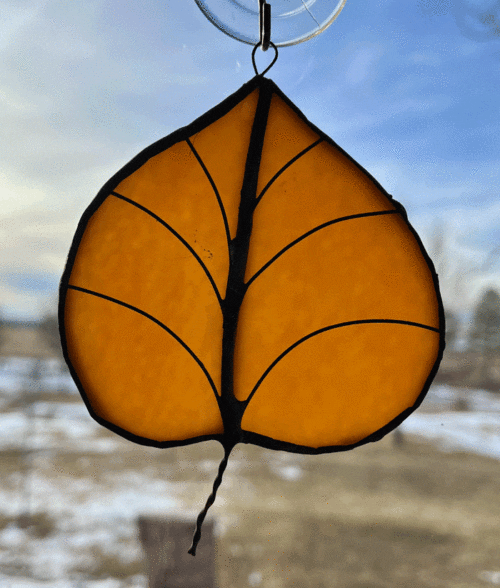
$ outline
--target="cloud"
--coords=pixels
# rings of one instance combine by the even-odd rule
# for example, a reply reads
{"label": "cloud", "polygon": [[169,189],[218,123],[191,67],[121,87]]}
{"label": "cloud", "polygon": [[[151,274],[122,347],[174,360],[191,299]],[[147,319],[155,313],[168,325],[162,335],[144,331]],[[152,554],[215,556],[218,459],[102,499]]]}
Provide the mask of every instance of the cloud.
{"label": "cloud", "polygon": [[52,274],[41,272],[31,272],[17,271],[18,268],[14,267],[12,271],[8,272],[4,272],[0,274],[0,279],[4,282],[7,287],[20,291],[22,293],[37,294],[35,293],[50,294],[58,287],[58,282]]}
{"label": "cloud", "polygon": [[500,37],[500,2],[497,0],[419,0],[419,9],[424,15],[436,17],[445,15],[449,13],[453,14],[456,23],[461,33],[466,37],[477,42],[485,42]]}
{"label": "cloud", "polygon": [[[118,0],[89,0],[83,3],[52,0],[6,0],[0,5],[2,78],[0,89],[0,306],[34,317],[46,295],[42,285],[58,282],[79,217],[106,180],[148,144],[188,123],[223,99],[253,75],[249,48],[219,33],[203,16],[194,3],[124,3]],[[310,42],[281,51],[272,75],[304,113],[378,178],[425,228],[434,218],[451,214],[466,235],[468,221],[478,245],[494,236],[495,218],[490,219],[491,228],[481,238],[476,213],[492,204],[499,181],[497,88],[487,44],[464,38],[438,26],[428,26],[430,17],[451,20],[458,3],[429,1],[418,24],[396,2],[388,3],[380,17],[380,6],[368,6],[362,14],[349,13],[349,3],[335,27]],[[484,26],[479,15],[497,8],[498,2],[462,0],[468,14],[476,6],[475,20]],[[500,214],[492,207],[489,215]]]}
{"label": "cloud", "polygon": [[383,56],[383,51],[381,46],[363,46],[356,51],[349,65],[346,75],[346,80],[349,85],[357,86],[366,81],[366,79],[375,75],[377,62]]}
{"label": "cloud", "polygon": [[[35,316],[44,293],[41,283],[57,284],[79,218],[104,182],[147,145],[194,119],[230,92],[225,88],[236,82],[232,79],[236,52],[222,42],[205,41],[206,31],[212,30],[195,5],[180,9],[153,3],[130,5],[117,1],[92,0],[82,3],[62,3],[56,0],[6,1],[0,5],[2,78],[0,89],[0,235],[0,306],[9,312]],[[229,58],[227,64],[219,59],[223,53]]]}
{"label": "cloud", "polygon": [[2,35],[0,39],[0,51],[5,47],[24,29],[30,25],[38,16],[41,10],[46,3],[46,0],[36,1],[30,2],[28,6],[23,6],[20,2],[4,0],[0,6],[0,20],[2,23]]}
{"label": "cloud", "polygon": [[485,42],[494,39],[500,38],[500,2],[497,0],[462,0],[453,4],[453,12],[456,23],[463,35],[470,39],[479,42]]}

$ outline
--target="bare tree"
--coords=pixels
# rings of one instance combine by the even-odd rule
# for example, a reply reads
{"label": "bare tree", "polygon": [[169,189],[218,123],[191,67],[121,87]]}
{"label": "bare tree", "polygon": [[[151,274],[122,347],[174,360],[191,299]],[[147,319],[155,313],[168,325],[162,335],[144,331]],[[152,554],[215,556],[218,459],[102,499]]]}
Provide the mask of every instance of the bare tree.
{"label": "bare tree", "polygon": [[449,229],[442,221],[438,221],[432,228],[428,245],[428,251],[438,276],[440,288],[444,304],[448,311],[450,306],[456,306],[455,296],[457,276],[463,272],[463,267],[457,258],[453,251],[453,239]]}
{"label": "bare tree", "polygon": [[58,320],[57,314],[54,312],[46,313],[39,324],[40,331],[45,341],[53,351],[62,356],[62,350],[60,340]]}
{"label": "bare tree", "polygon": [[2,360],[2,354],[1,350],[3,346],[5,341],[6,325],[7,324],[0,308],[0,363]]}
{"label": "bare tree", "polygon": [[458,338],[459,326],[459,322],[455,314],[449,309],[445,309],[445,337],[447,349],[451,351],[454,349]]}
{"label": "bare tree", "polygon": [[442,221],[437,221],[432,228],[428,244],[428,252],[433,262],[438,275],[441,292],[446,310],[446,318],[451,310],[463,309],[469,308],[472,302],[473,286],[479,279],[498,274],[494,270],[500,259],[500,245],[495,245],[488,250],[481,253],[477,250],[471,258],[471,252],[466,253],[467,247],[456,234],[454,237],[448,226]]}
{"label": "bare tree", "polygon": [[469,346],[471,350],[478,351],[484,354],[488,352],[497,351],[500,349],[500,296],[495,290],[489,289],[482,296],[475,310],[472,326],[469,336]]}
{"label": "bare tree", "polygon": [[462,268],[455,268],[456,262],[452,260],[452,255],[450,243],[451,239],[449,231],[442,222],[438,222],[432,229],[429,245],[429,253],[434,264],[439,280],[444,300],[445,311],[445,321],[446,331],[445,335],[447,351],[452,351],[457,341],[460,328],[460,323],[455,313],[448,307],[453,304],[456,289],[457,275],[460,275]]}
{"label": "bare tree", "polygon": [[495,290],[489,289],[482,296],[475,310],[472,326],[468,338],[469,350],[479,352],[480,357],[478,364],[471,377],[472,379],[471,383],[477,385],[487,385],[489,378],[489,372],[492,356],[500,350],[500,296]]}

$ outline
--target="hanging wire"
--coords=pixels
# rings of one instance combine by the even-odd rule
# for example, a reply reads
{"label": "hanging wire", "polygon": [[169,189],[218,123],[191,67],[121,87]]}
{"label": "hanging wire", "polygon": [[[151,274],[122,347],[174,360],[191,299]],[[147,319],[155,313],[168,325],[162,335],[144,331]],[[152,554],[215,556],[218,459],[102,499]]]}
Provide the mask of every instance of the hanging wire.
{"label": "hanging wire", "polygon": [[259,73],[256,65],[255,58],[255,54],[257,50],[261,45],[261,43],[260,42],[254,46],[254,48],[252,52],[252,62],[256,75],[263,75],[268,72],[275,63],[277,61],[278,55],[278,50],[276,46],[273,42],[270,41],[269,44],[274,50],[275,54],[274,58],[268,67],[260,74]]}

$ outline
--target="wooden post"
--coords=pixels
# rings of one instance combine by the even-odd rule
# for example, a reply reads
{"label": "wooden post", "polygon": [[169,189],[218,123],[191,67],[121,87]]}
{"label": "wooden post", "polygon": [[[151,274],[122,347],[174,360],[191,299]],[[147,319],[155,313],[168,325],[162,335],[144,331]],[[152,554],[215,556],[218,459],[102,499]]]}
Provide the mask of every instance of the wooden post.
{"label": "wooden post", "polygon": [[140,538],[146,556],[149,581],[149,588],[215,588],[215,541],[213,533],[214,525],[212,520],[204,521],[202,536],[195,557],[187,553],[192,541],[195,524],[195,520],[189,521],[151,517],[139,517],[138,521]]}

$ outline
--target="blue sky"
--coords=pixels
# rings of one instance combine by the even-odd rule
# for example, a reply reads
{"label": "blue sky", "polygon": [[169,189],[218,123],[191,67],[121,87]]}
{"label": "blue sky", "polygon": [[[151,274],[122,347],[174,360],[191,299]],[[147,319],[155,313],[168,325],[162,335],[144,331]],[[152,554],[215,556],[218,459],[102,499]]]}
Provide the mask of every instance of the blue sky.
{"label": "blue sky", "polygon": [[[10,318],[35,318],[55,300],[57,285],[79,217],[105,181],[148,144],[191,122],[252,78],[251,47],[223,35],[201,14],[194,1],[119,0],[3,0],[0,12],[0,308]],[[500,0],[348,0],[340,16],[323,34],[302,44],[281,49],[278,61],[269,75],[312,122],[319,126],[366,168],[407,208],[410,220],[429,244],[437,226],[442,228],[445,256],[437,261],[447,306],[465,312],[488,284],[500,284],[500,263],[486,261],[488,253],[500,243]]]}

